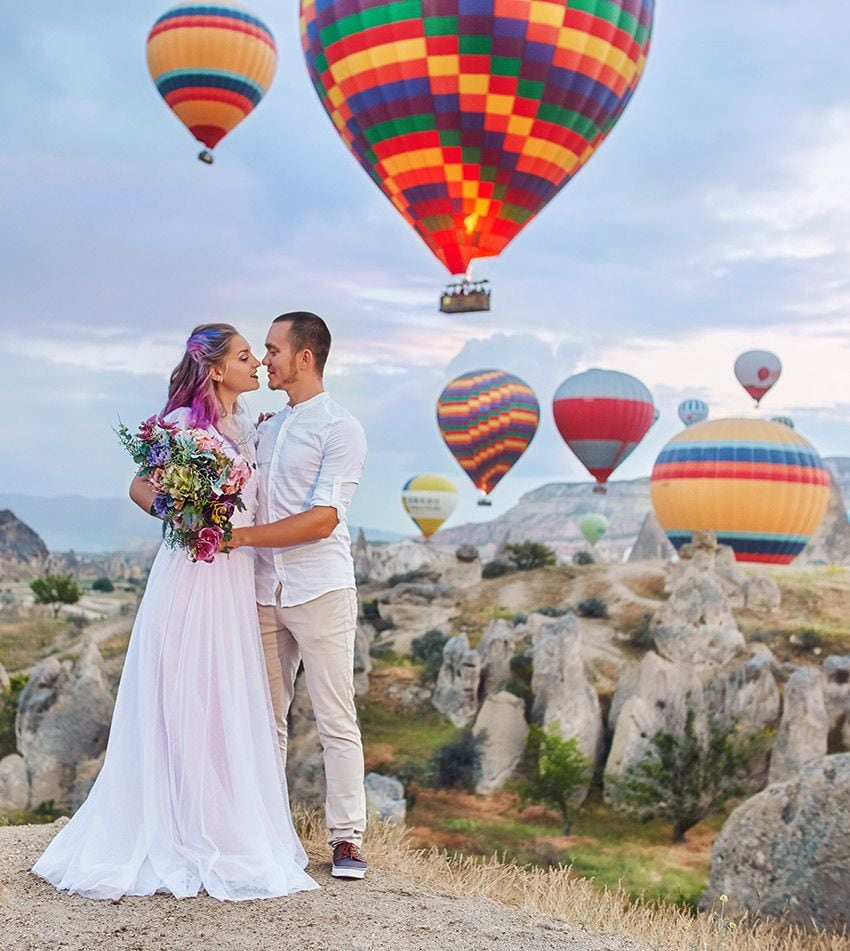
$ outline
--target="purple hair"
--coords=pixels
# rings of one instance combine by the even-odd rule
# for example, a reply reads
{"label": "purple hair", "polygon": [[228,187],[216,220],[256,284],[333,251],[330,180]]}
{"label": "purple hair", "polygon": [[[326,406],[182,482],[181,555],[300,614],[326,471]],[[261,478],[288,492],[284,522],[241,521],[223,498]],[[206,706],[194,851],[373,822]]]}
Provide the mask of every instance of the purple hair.
{"label": "purple hair", "polygon": [[205,428],[218,425],[221,413],[220,405],[216,395],[210,369],[223,359],[227,352],[231,340],[238,332],[229,324],[202,324],[194,329],[187,341],[184,356],[171,374],[167,403],[163,411],[163,416],[178,408],[189,407],[189,423],[190,427]]}

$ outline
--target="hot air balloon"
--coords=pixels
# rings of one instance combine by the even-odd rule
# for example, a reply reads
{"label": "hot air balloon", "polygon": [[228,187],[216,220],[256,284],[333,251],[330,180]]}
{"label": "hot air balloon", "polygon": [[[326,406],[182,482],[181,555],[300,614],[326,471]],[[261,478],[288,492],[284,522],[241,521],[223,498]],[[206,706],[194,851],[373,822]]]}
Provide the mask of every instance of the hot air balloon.
{"label": "hot air balloon", "polygon": [[685,426],[691,426],[698,422],[701,422],[708,418],[709,410],[708,404],[701,400],[695,399],[688,399],[683,401],[679,404],[678,411],[679,418],[683,422]]}
{"label": "hot air balloon", "polygon": [[560,386],[554,396],[553,407],[555,422],[562,438],[599,484],[593,491],[605,492],[604,486],[613,471],[636,447],[652,424],[655,408],[651,394],[644,384],[630,375],[616,371],[593,369],[569,377]]}
{"label": "hot air balloon", "polygon": [[479,504],[491,505],[486,497],[522,455],[533,438],[539,422],[539,405],[533,390],[520,379],[503,371],[490,369],[464,374],[451,381],[442,392],[437,402],[437,422],[446,445],[474,484],[484,495]]}
{"label": "hot air balloon", "polygon": [[747,351],[739,356],[735,362],[734,369],[735,375],[739,382],[755,401],[757,407],[765,395],[777,381],[781,373],[781,362],[775,354],[767,351]]}
{"label": "hot air balloon", "polygon": [[602,538],[607,530],[609,523],[607,518],[603,515],[599,513],[587,513],[580,519],[579,526],[581,532],[586,541],[592,546]]}
{"label": "hot air balloon", "polygon": [[328,0],[301,0],[301,40],[313,85],[338,134],[376,184],[451,274],[466,274],[473,259],[498,255],[591,157],[622,114],[643,73],[650,41],[655,0],[533,0],[419,0],[415,2]]}
{"label": "hot air balloon", "polygon": [[420,529],[426,539],[430,538],[450,516],[456,507],[459,493],[454,482],[446,476],[434,474],[423,474],[407,480],[402,491],[402,504],[407,512]]}
{"label": "hot air balloon", "polygon": [[212,1],[208,3],[186,3],[171,8],[156,21],[149,34],[147,42],[147,60],[149,71],[163,99],[196,139],[207,147],[197,157],[210,165],[213,160],[211,152],[220,140],[250,113],[266,93],[273,79],[277,58],[275,42],[267,26],[252,12],[238,3]]}
{"label": "hot air balloon", "polygon": [[794,430],[795,426],[793,419],[787,416],[776,416],[771,418],[771,421],[782,424],[789,427]]}
{"label": "hot air balloon", "polygon": [[756,419],[723,419],[700,422],[676,435],[659,454],[652,473],[651,488],[652,502],[659,521],[676,548],[689,541],[696,530],[715,531],[719,543],[731,546],[738,561],[788,564],[801,552],[818,526],[826,510],[830,484],[829,475],[814,447],[803,437],[782,424]]}

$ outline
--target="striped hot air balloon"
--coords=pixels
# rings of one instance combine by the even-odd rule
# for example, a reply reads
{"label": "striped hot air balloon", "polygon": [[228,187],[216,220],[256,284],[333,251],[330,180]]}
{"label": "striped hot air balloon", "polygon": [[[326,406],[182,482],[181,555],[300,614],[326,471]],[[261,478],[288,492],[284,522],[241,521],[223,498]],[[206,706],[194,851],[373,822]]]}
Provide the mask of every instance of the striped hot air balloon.
{"label": "striped hot air balloon", "polygon": [[472,259],[498,255],[590,158],[621,116],[643,73],[650,41],[655,0],[301,0],[302,43],[311,80],[336,130],[368,174],[450,273],[464,274]]}
{"label": "striped hot air balloon", "polygon": [[602,487],[615,468],[634,450],[654,421],[655,409],[652,396],[646,386],[634,377],[618,371],[591,369],[566,379],[555,393],[553,404],[555,422],[564,441]]}
{"label": "striped hot air balloon", "polygon": [[688,399],[681,402],[678,407],[678,414],[680,419],[685,426],[691,426],[698,422],[704,421],[708,417],[709,411],[709,405],[700,399]]}
{"label": "striped hot air balloon", "polygon": [[522,455],[533,438],[539,422],[539,403],[532,389],[519,378],[500,370],[480,370],[457,377],[448,384],[437,401],[437,421],[441,434],[449,449],[475,486],[488,495]]}
{"label": "striped hot air balloon", "polygon": [[718,542],[733,547],[737,561],[788,564],[801,552],[824,516],[829,494],[830,478],[816,450],[806,439],[782,423],[753,419],[724,419],[701,422],[679,433],[665,446],[655,463],[651,484],[652,503],[659,521],[676,548],[689,541],[694,531],[715,531]]}
{"label": "striped hot air balloon", "polygon": [[[247,8],[231,2],[183,3],[170,9],[156,21],[149,34],[147,44],[147,60],[149,70],[158,90],[168,105],[195,138],[210,150],[254,109],[268,90],[275,72],[277,56],[275,42],[267,26]],[[212,155],[204,149],[198,157],[208,163],[212,163]]]}
{"label": "striped hot air balloon", "polygon": [[458,490],[454,482],[446,476],[435,474],[423,474],[407,480],[402,491],[402,505],[419,528],[426,539],[430,538],[452,514],[458,502]]}

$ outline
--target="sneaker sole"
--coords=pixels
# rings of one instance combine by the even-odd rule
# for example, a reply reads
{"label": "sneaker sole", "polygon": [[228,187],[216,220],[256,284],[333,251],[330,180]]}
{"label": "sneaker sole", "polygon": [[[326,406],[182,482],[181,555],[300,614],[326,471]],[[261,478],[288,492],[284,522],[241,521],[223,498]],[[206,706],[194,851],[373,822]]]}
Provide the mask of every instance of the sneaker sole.
{"label": "sneaker sole", "polygon": [[331,873],[332,877],[355,879],[363,879],[365,876],[366,870],[332,866]]}

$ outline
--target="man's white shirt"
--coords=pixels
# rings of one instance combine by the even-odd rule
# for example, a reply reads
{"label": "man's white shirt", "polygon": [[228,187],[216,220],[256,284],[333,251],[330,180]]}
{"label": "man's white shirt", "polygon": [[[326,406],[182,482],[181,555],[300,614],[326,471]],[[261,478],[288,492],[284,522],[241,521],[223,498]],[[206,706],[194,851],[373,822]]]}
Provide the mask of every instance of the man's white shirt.
{"label": "man's white shirt", "polygon": [[260,425],[258,432],[257,458],[258,496],[257,524],[263,524],[308,511],[315,506],[332,506],[337,510],[339,521],[332,534],[327,538],[283,549],[255,549],[257,603],[287,607],[302,604],[335,590],[355,588],[354,569],[346,520],[347,509],[361,476],[366,454],[366,440],[362,425],[325,392],[295,406],[288,406]]}

